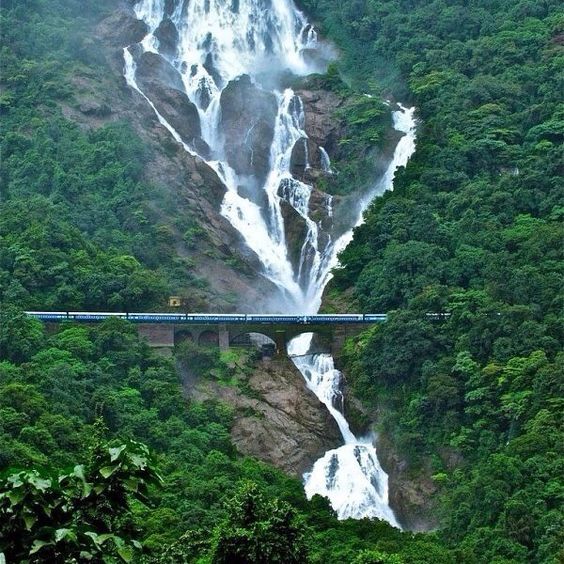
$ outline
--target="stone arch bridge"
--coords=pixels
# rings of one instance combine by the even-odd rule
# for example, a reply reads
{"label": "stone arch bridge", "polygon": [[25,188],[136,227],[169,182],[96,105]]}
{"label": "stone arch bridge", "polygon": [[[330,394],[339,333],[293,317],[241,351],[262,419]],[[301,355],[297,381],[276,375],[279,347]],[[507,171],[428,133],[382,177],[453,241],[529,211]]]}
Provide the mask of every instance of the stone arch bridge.
{"label": "stone arch bridge", "polygon": [[315,333],[315,351],[335,353],[341,349],[346,338],[359,333],[366,325],[356,323],[343,325],[313,324],[303,325],[252,323],[238,324],[194,325],[156,325],[142,324],[138,326],[139,333],[146,338],[150,345],[154,347],[172,347],[180,343],[184,340],[188,340],[201,344],[216,344],[222,350],[227,350],[232,347],[244,345],[250,340],[245,337],[251,334],[264,337],[275,344],[277,354],[287,356],[288,343],[294,338],[305,333]]}
{"label": "stone arch bridge", "polygon": [[273,342],[278,355],[287,355],[287,346],[290,340],[303,333],[312,333],[316,335],[315,344],[316,352],[330,352],[334,354],[339,353],[346,338],[356,334],[369,324],[385,322],[388,316],[384,314],[321,314],[317,315],[245,314],[197,314],[86,312],[25,312],[30,316],[51,324],[66,322],[93,323],[100,322],[113,318],[125,319],[135,324],[140,335],[146,338],[150,346],[158,348],[171,348],[184,340],[190,340],[202,344],[214,344],[225,350],[250,341],[244,337],[250,334],[262,335]]}

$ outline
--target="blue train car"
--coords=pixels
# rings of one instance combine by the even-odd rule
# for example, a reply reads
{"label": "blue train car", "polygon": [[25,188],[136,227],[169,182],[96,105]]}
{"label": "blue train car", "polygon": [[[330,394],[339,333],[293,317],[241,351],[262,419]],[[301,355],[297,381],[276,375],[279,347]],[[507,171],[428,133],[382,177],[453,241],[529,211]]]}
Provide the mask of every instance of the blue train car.
{"label": "blue train car", "polygon": [[265,315],[259,314],[249,314],[245,316],[248,323],[287,323],[291,324],[296,323],[305,323],[305,316],[286,315],[278,314]]}
{"label": "blue train car", "polygon": [[165,313],[134,313],[136,312],[127,314],[127,319],[134,322],[141,323],[161,323],[182,322],[185,318],[185,314]]}
{"label": "blue train car", "polygon": [[321,324],[326,323],[363,323],[363,314],[319,314],[315,315],[307,316],[307,323],[319,323]]}
{"label": "blue train car", "polygon": [[363,315],[365,323],[366,322],[384,322],[388,319],[386,314],[365,314]]}
{"label": "blue train car", "polygon": [[186,317],[190,322],[206,324],[204,323],[244,323],[246,320],[246,314],[187,314]]}
{"label": "blue train car", "polygon": [[44,321],[61,321],[67,319],[67,312],[40,312],[42,311],[37,312],[25,311],[26,315]]}
{"label": "blue train car", "polygon": [[68,319],[85,322],[96,322],[105,320],[111,318],[119,318],[126,319],[126,313],[104,312],[68,312],[67,317]]}

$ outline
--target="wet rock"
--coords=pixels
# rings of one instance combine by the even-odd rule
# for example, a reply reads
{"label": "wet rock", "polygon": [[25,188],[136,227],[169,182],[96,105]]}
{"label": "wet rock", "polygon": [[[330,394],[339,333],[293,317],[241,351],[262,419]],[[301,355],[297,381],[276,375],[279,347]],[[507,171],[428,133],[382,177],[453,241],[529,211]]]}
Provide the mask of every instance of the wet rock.
{"label": "wet rock", "polygon": [[299,265],[302,247],[304,241],[308,230],[305,220],[288,202],[281,200],[281,210],[284,223],[285,235],[289,258],[296,271]]}
{"label": "wet rock", "polygon": [[290,171],[293,176],[298,179],[303,179],[305,174],[306,168],[308,164],[308,156],[307,143],[309,141],[305,138],[299,138],[292,149],[290,164]]}
{"label": "wet rock", "polygon": [[309,216],[321,226],[327,232],[333,225],[333,220],[329,213],[329,196],[317,189],[313,189],[309,201]]}
{"label": "wet rock", "polygon": [[204,190],[204,196],[214,207],[219,208],[224,197],[226,189],[224,185],[219,178],[216,172],[208,166],[205,162],[199,159],[190,162],[194,165],[190,168],[192,169],[191,181]]}
{"label": "wet rock", "polygon": [[308,240],[304,245],[303,251],[301,255],[301,263],[302,269],[298,281],[301,287],[307,287],[308,283],[309,274],[313,265],[316,254],[316,250]]}
{"label": "wet rock", "polygon": [[194,137],[191,142],[191,147],[197,152],[199,156],[206,160],[209,160],[211,156],[211,150],[208,144],[200,137]]}
{"label": "wet rock", "polygon": [[168,17],[170,17],[173,13],[180,0],[165,0],[164,7],[164,14]]}
{"label": "wet rock", "polygon": [[215,83],[219,88],[223,88],[224,82],[221,77],[220,73],[217,70],[215,66],[212,54],[208,53],[204,62],[203,66],[207,72],[212,78]]}
{"label": "wet rock", "polygon": [[136,60],[137,67],[136,76],[137,81],[143,90],[147,83],[160,83],[180,91],[184,91],[182,78],[178,70],[162,57],[156,53],[148,52],[143,52]]}
{"label": "wet rock", "polygon": [[176,52],[179,36],[177,28],[170,18],[163,19],[155,31],[154,35],[159,41],[159,49],[166,55],[173,56]]}
{"label": "wet rock", "polygon": [[237,173],[243,175],[254,175],[260,181],[264,181],[269,170],[270,148],[273,140],[275,121],[277,113],[277,104],[276,97],[272,94],[264,91],[253,84],[246,74],[230,82],[221,95],[222,124],[225,136],[225,149],[227,160]]}
{"label": "wet rock", "polygon": [[180,136],[184,142],[193,147],[196,145],[201,146],[204,142],[200,140],[201,132],[200,120],[197,108],[189,99],[185,93],[170,87],[164,85],[155,81],[145,81],[143,84],[143,90],[156,107],[158,111],[175,130]]}
{"label": "wet rock", "polygon": [[335,118],[335,113],[343,103],[343,98],[332,92],[320,90],[300,90],[295,93],[302,99],[305,113],[305,125],[304,129],[308,136],[310,142],[309,151],[312,166],[321,167],[319,147],[323,146],[330,155],[338,153],[339,147],[339,140],[345,136],[345,125]]}
{"label": "wet rock", "polygon": [[124,6],[122,6],[99,24],[97,28],[97,36],[107,44],[116,47],[124,47],[138,42],[142,40],[148,32],[148,27],[144,22],[136,18],[132,8]]}

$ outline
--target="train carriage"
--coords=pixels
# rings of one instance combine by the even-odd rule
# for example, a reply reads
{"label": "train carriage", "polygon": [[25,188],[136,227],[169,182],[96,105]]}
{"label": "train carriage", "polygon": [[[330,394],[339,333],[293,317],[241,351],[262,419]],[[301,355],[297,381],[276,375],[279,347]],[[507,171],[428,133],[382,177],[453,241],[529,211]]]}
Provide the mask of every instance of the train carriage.
{"label": "train carriage", "polygon": [[47,321],[59,321],[67,319],[67,312],[50,312],[36,311],[30,312],[32,311],[25,311],[26,315],[40,320]]}
{"label": "train carriage", "polygon": [[127,319],[134,322],[147,323],[160,323],[181,322],[185,318],[185,314],[165,313],[146,313],[135,312],[127,314]]}
{"label": "train carriage", "polygon": [[264,314],[249,314],[245,316],[248,323],[299,323],[304,322],[305,316],[286,315],[280,314],[262,315]]}
{"label": "train carriage", "polygon": [[331,323],[363,323],[363,314],[344,314],[340,315],[324,314],[319,314],[317,315],[313,315],[307,316],[307,323],[318,323],[322,324]]}

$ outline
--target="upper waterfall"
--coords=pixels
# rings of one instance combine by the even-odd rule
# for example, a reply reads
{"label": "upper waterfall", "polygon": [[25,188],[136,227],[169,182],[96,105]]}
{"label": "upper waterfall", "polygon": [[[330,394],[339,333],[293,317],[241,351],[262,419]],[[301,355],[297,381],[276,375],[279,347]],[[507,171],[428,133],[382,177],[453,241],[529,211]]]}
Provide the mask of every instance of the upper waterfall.
{"label": "upper waterfall", "polygon": [[[291,89],[280,87],[286,74],[303,75],[322,70],[331,54],[328,47],[318,42],[316,31],[290,0],[234,0],[226,4],[225,0],[187,1],[140,0],[134,7],[137,17],[147,23],[148,33],[140,44],[126,49],[126,76],[130,85],[147,98],[161,121],[189,151],[202,157],[216,171],[227,188],[221,212],[239,232],[247,246],[255,252],[263,267],[262,274],[271,280],[279,290],[279,295],[270,297],[270,309],[315,312],[319,305],[331,241],[320,241],[318,225],[310,216],[309,203],[310,186],[293,178],[290,169],[291,154],[296,141],[308,138],[303,128],[303,106]],[[162,97],[164,88],[168,103],[170,88],[183,91],[187,98],[185,105],[192,104],[197,112],[188,135],[182,135],[180,129],[187,129],[186,123],[172,123],[151,96],[149,88]],[[285,204],[290,204],[306,225],[298,259],[289,257],[286,235]],[[166,86],[154,84],[153,78],[139,77],[138,62],[158,71]]]}

